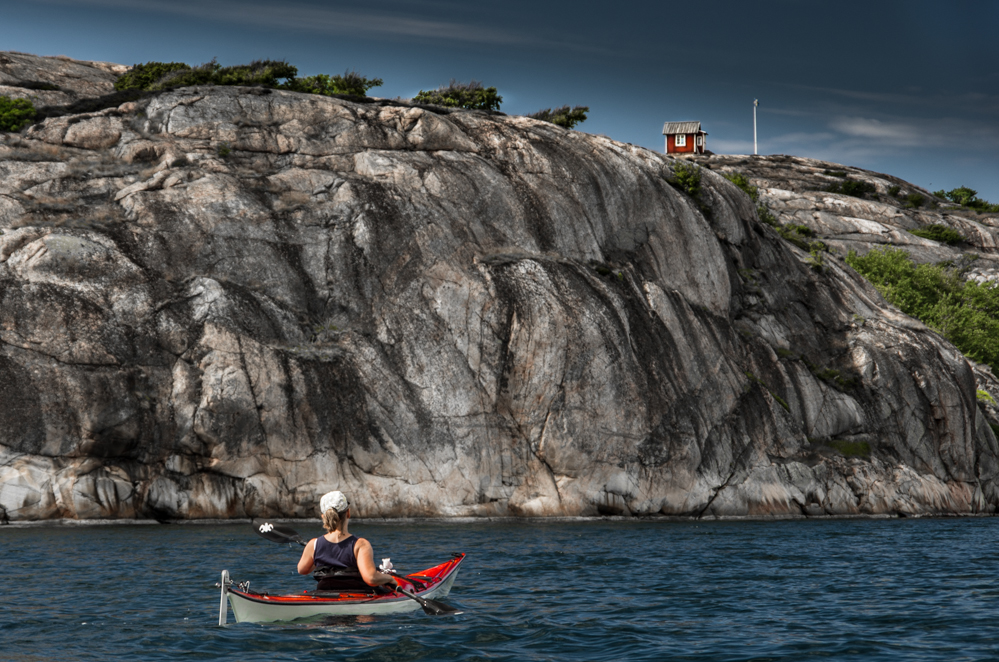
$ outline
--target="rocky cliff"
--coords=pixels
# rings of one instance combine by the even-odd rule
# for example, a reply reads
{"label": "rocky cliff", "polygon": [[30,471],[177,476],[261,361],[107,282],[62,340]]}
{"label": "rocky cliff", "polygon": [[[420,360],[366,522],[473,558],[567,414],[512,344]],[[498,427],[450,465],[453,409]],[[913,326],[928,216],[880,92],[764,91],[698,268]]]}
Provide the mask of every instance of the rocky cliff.
{"label": "rocky cliff", "polygon": [[[699,200],[669,184],[679,163],[655,152],[525,118],[369,99],[368,103],[256,88],[183,88],[87,113],[49,112],[47,119],[0,142],[0,517],[8,521],[50,518],[314,516],[318,497],[333,487],[349,492],[361,516],[662,514],[700,516],[993,512],[999,504],[999,449],[975,393],[991,377],[933,332],[887,305],[874,289],[832,254],[821,269],[759,219],[748,196],[707,167]],[[777,213],[793,215],[847,246],[904,237],[907,224],[926,222],[915,212],[794,188],[797,175],[830,166],[811,162],[712,157],[711,167],[749,169]],[[50,106],[107,93],[118,70],[108,65],[3,54],[0,94],[33,95],[19,81],[50,81],[66,99],[45,100]],[[979,251],[992,254],[997,230],[978,223]],[[919,240],[929,256],[942,249]]]}

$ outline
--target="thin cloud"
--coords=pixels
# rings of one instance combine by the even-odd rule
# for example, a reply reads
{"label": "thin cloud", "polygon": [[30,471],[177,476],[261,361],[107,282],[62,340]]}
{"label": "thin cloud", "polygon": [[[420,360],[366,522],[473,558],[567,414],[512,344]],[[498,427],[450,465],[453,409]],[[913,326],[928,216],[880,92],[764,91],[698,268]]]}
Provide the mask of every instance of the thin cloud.
{"label": "thin cloud", "polygon": [[816,112],[803,110],[777,107],[765,107],[761,104],[759,108],[759,113],[762,115],[766,114],[787,116],[804,117],[812,117],[816,115]]}
{"label": "thin cloud", "polygon": [[864,101],[871,101],[881,103],[902,103],[906,104],[925,103],[928,99],[927,95],[911,94],[901,94],[877,92],[869,92],[845,89],[795,84],[779,83],[779,85],[805,91],[816,92]]}
{"label": "thin cloud", "polygon": [[975,150],[999,148],[999,130],[991,124],[952,118],[930,118],[926,119],[900,118],[881,119],[861,117],[840,116],[830,120],[830,128],[848,138],[861,140],[876,145],[892,148],[960,147]]}
{"label": "thin cloud", "polygon": [[[760,137],[758,144],[760,153],[801,153],[828,145],[835,140],[836,135],[830,132],[822,132],[812,133],[796,132],[772,136]],[[716,138],[709,141],[709,149],[717,153],[730,154],[748,154],[753,152],[753,140]]]}
{"label": "thin cloud", "polygon": [[877,119],[858,117],[837,117],[830,122],[830,127],[846,136],[865,139],[882,144],[901,147],[910,147],[922,145],[941,146],[943,138],[938,132],[927,134],[926,130],[913,124],[898,122],[888,122]]}
{"label": "thin cloud", "polygon": [[786,83],[776,83],[777,86],[817,93],[863,102],[867,105],[873,103],[884,105],[891,104],[906,107],[947,108],[961,107],[963,110],[975,112],[994,113],[999,110],[999,95],[982,93],[978,91],[950,93],[926,93],[915,91],[909,93],[871,92],[838,88]]}
{"label": "thin cloud", "polygon": [[[774,136],[760,135],[760,152],[766,154],[780,153],[793,154],[834,162],[877,169],[888,158],[910,159],[937,153],[944,149],[960,147],[964,151],[988,156],[999,151],[999,129],[987,123],[975,122],[953,118],[920,119],[914,118],[879,118],[839,115],[828,120],[829,131],[793,132]],[[745,153],[751,149],[750,141],[727,141],[718,139],[712,142],[715,151],[731,153]]]}
{"label": "thin cloud", "polygon": [[[562,38],[545,38],[522,31],[512,31],[496,27],[488,22],[463,22],[427,19],[407,14],[399,9],[380,11],[352,11],[298,4],[282,4],[259,2],[234,2],[226,0],[196,3],[161,0],[31,0],[39,4],[98,7],[133,12],[148,12],[187,17],[230,24],[235,22],[250,26],[308,31],[331,35],[362,35],[423,40],[431,39],[466,43],[568,50],[608,56],[617,54],[617,49],[588,43],[583,44]],[[407,3],[414,7],[411,11],[425,13],[426,5]]]}
{"label": "thin cloud", "polygon": [[829,132],[796,132],[792,133],[782,134],[768,140],[767,142],[778,145],[819,144],[823,144],[836,139],[836,134]]}
{"label": "thin cloud", "polygon": [[194,4],[156,0],[34,0],[40,3],[79,7],[83,5],[121,10],[167,14],[274,28],[278,27],[334,34],[353,34],[362,33],[401,37],[426,38],[440,38],[471,42],[504,45],[525,45],[537,41],[523,35],[491,27],[448,21],[437,21],[377,12],[357,12],[289,4],[279,5],[255,3],[209,2]]}

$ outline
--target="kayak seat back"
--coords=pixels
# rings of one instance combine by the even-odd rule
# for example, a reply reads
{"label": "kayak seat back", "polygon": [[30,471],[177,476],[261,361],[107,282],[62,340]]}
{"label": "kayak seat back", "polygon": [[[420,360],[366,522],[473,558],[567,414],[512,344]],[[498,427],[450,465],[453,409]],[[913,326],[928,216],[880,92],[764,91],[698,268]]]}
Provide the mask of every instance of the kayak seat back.
{"label": "kayak seat back", "polygon": [[312,576],[317,582],[316,591],[329,592],[345,591],[356,592],[369,592],[374,593],[376,587],[372,587],[366,584],[358,571],[326,566],[320,566],[313,572]]}

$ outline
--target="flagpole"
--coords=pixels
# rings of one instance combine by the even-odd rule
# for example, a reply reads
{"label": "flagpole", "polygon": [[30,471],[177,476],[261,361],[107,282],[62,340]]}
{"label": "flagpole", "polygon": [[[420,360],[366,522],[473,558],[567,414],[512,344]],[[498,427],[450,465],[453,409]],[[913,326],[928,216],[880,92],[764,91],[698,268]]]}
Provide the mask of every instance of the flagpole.
{"label": "flagpole", "polygon": [[754,155],[758,155],[757,136],[757,113],[758,99],[754,99],[753,106],[754,137]]}

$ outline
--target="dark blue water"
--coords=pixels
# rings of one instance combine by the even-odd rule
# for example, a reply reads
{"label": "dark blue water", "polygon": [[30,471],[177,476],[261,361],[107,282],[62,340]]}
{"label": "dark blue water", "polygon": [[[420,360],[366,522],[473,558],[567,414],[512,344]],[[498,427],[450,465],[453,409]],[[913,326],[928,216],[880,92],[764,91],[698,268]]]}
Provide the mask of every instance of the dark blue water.
{"label": "dark blue water", "polygon": [[[261,590],[299,592],[312,582],[294,574],[299,549],[256,538],[248,525],[184,525],[0,528],[0,660],[390,660],[965,660],[999,659],[999,518],[753,522],[564,522],[357,524],[351,530],[372,540],[377,558],[388,556],[403,571],[415,571],[444,560],[452,550],[469,553],[448,602],[465,609],[464,615],[436,619],[421,612],[306,624],[233,624],[217,627],[218,591],[213,586],[223,568]],[[302,533],[319,534],[318,526],[298,525]]]}

